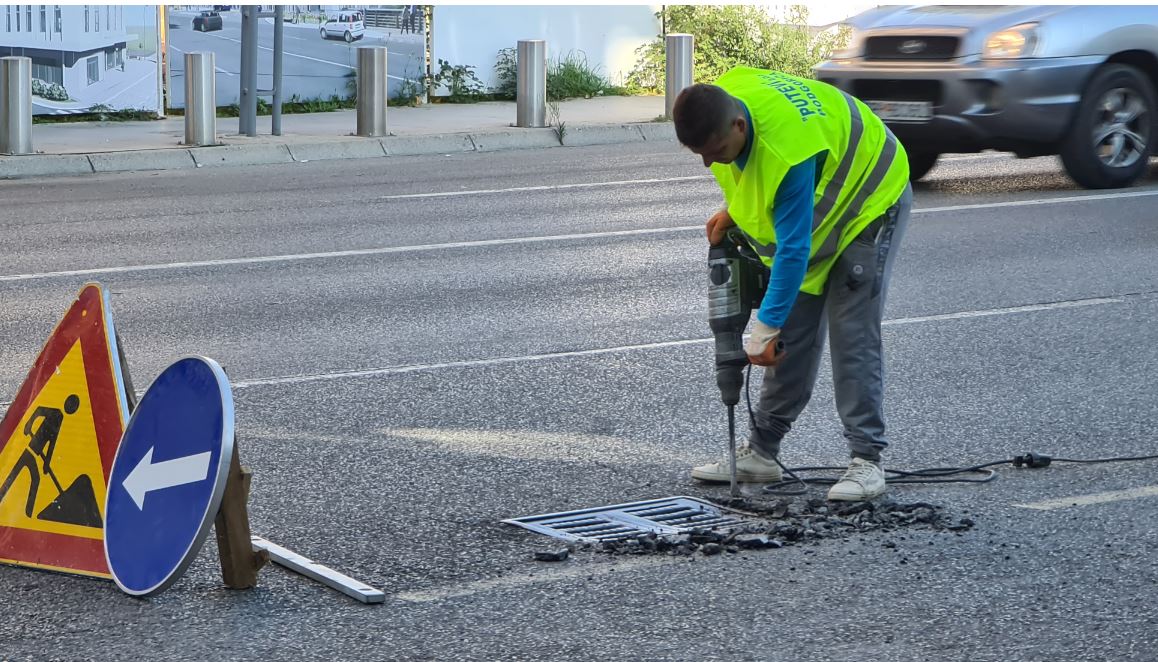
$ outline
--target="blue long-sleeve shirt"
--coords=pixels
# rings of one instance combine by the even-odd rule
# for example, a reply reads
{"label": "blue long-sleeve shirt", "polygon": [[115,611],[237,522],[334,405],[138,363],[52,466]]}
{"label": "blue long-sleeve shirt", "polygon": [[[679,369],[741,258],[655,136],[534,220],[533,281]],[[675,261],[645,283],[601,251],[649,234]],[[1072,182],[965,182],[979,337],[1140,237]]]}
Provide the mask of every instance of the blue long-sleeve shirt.
{"label": "blue long-sleeve shirt", "polygon": [[[805,277],[810,253],[814,194],[816,182],[816,173],[823,156],[817,155],[789,169],[775,193],[772,215],[777,244],[768,286],[757,314],[759,320],[770,327],[781,328],[786,321]],[[746,146],[736,160],[736,164],[742,171],[750,154],[754,133],[750,128]],[[752,127],[750,112],[745,108],[749,127]]]}

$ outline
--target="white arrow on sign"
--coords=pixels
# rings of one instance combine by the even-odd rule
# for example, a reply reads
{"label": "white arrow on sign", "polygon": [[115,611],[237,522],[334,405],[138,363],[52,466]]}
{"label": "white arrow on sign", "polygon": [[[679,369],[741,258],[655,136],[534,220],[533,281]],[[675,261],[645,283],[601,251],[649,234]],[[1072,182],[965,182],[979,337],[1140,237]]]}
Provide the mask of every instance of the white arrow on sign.
{"label": "white arrow on sign", "polygon": [[122,484],[139,509],[143,510],[145,497],[148,492],[201,481],[208,477],[212,452],[206,452],[166,461],[152,463],[153,448],[150,448],[141,460],[125,479]]}

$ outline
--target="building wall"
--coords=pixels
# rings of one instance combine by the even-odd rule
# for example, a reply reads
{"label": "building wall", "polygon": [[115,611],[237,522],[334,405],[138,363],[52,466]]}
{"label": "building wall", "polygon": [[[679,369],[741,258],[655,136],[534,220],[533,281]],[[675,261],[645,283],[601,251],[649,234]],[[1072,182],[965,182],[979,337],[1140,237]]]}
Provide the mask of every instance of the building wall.
{"label": "building wall", "polygon": [[621,84],[636,62],[635,49],[657,38],[663,29],[655,14],[661,9],[658,5],[581,6],[513,6],[479,5],[475,6],[437,5],[433,9],[432,61],[437,68],[438,59],[445,59],[453,66],[474,65],[477,78],[490,87],[496,84],[494,69],[499,49],[516,47],[520,39],[543,39],[547,41],[548,58],[553,60],[574,52],[582,52],[591,67],[595,68],[613,84]]}
{"label": "building wall", "polygon": [[[123,20],[123,7],[116,5],[2,5],[0,9],[0,44],[13,47],[62,49],[77,52],[102,49],[128,40]],[[59,24],[56,18],[59,11]]]}
{"label": "building wall", "polygon": [[121,65],[117,58],[123,58],[127,37],[123,19],[123,7],[114,5],[2,5],[0,9],[0,53],[26,56],[33,59],[33,77],[49,82],[62,83],[66,89],[74,91],[90,86],[88,59],[96,57],[97,81],[103,80],[109,69]]}

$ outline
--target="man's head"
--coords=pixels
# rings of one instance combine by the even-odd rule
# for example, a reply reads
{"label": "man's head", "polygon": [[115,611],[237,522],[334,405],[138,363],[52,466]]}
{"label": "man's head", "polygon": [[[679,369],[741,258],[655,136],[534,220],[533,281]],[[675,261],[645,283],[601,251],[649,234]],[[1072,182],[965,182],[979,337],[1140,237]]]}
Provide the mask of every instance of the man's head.
{"label": "man's head", "polygon": [[728,164],[735,160],[744,149],[747,140],[748,122],[740,102],[718,86],[706,84],[695,84],[682,90],[673,105],[672,112],[677,138],[682,144],[701,157],[706,167],[714,163]]}

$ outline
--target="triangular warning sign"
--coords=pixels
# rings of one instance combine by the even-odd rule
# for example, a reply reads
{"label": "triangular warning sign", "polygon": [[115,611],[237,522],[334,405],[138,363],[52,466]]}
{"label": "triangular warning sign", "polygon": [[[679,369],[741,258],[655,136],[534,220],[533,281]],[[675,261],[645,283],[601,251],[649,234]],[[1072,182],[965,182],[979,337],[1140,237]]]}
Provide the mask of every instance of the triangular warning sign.
{"label": "triangular warning sign", "polygon": [[127,396],[107,294],[97,283],[86,284],[46,344],[0,424],[0,562],[95,576],[110,577],[103,551],[103,512],[107,480],[128,417]]}

